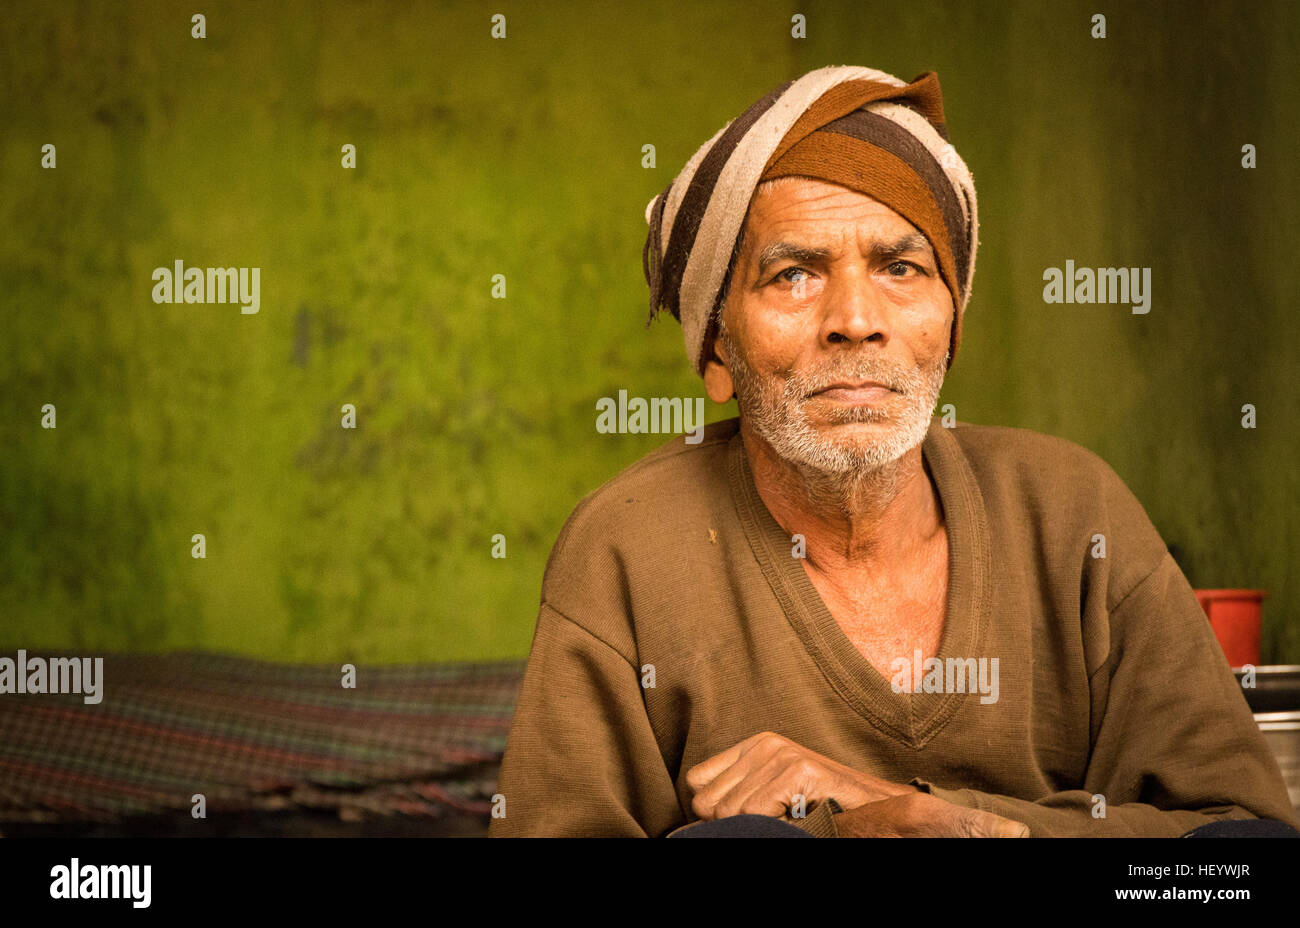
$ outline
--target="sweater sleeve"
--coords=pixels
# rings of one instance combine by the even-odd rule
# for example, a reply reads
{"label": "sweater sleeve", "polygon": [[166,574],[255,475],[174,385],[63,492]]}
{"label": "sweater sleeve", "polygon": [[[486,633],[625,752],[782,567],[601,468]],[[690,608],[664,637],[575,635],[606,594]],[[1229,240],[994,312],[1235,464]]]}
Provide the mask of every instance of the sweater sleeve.
{"label": "sweater sleeve", "polygon": [[1110,610],[1110,650],[1105,662],[1090,675],[1094,716],[1092,750],[1082,788],[1052,793],[1032,801],[968,789],[947,789],[917,778],[912,784],[957,805],[989,811],[1028,825],[1032,836],[1180,836],[1200,825],[1219,820],[1269,818],[1297,826],[1280,770],[1257,725],[1191,587],[1168,553],[1155,569]]}
{"label": "sweater sleeve", "polygon": [[645,709],[640,676],[634,660],[543,601],[502,764],[497,793],[504,797],[504,816],[491,819],[491,837],[554,836],[585,837],[633,837],[662,836],[685,821],[672,778],[665,765]]}

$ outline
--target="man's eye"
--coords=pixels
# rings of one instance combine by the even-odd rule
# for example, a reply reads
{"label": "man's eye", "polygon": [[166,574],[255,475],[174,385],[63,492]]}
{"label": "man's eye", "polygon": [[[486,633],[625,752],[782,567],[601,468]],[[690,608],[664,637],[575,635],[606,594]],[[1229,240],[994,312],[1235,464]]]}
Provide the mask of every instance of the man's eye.
{"label": "man's eye", "polygon": [[896,268],[903,268],[904,272],[908,269],[914,270],[918,273],[922,272],[921,268],[911,262],[899,260],[894,262],[889,265],[889,270],[892,276],[904,276],[903,274],[893,273]]}
{"label": "man's eye", "polygon": [[795,266],[784,270],[777,275],[775,279],[797,284],[802,281],[786,276],[793,272],[807,277],[807,272],[802,268]]}

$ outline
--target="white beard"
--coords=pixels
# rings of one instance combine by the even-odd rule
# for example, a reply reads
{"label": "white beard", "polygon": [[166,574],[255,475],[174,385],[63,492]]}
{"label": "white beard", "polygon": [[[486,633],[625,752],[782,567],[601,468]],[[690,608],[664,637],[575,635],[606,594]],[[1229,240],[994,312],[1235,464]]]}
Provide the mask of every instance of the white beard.
{"label": "white beard", "polygon": [[[896,461],[924,440],[946,374],[948,354],[931,369],[888,370],[862,355],[812,370],[791,373],[782,389],[777,378],[761,378],[749,365],[723,327],[718,334],[724,346],[742,420],[784,460],[827,476],[860,477]],[[825,435],[809,421],[805,406],[811,393],[841,381],[875,380],[898,391],[888,401],[889,411],[877,406],[859,406],[834,410],[829,419],[832,424],[859,422],[894,423],[879,438],[836,438]]]}

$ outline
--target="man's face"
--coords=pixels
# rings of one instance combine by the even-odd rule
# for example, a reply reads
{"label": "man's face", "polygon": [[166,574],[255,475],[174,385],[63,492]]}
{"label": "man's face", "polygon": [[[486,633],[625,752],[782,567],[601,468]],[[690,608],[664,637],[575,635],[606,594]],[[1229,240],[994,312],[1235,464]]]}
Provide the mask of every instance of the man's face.
{"label": "man's face", "polygon": [[835,184],[799,178],[760,189],[751,205],[716,344],[717,359],[708,362],[705,378],[710,397],[722,403],[736,392],[741,419],[783,459],[837,474],[876,467],[896,459],[923,441],[946,371],[953,303],[928,240],[909,221],[878,201]]}

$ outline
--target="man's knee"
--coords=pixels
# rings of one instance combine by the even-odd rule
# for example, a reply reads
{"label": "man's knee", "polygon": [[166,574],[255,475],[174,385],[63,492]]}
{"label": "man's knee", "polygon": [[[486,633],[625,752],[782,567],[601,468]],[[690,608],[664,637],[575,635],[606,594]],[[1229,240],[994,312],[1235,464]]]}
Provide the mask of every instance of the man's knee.
{"label": "man's knee", "polygon": [[1212,822],[1201,826],[1187,833],[1183,837],[1193,838],[1210,837],[1300,837],[1300,832],[1283,822],[1269,819],[1250,819],[1246,820],[1228,820]]}
{"label": "man's knee", "polygon": [[697,822],[674,833],[669,837],[678,838],[750,838],[787,837],[814,837],[795,826],[775,817],[751,814],[742,814],[714,820]]}

